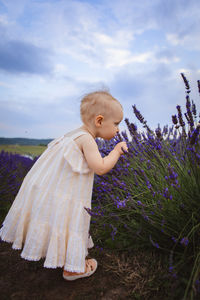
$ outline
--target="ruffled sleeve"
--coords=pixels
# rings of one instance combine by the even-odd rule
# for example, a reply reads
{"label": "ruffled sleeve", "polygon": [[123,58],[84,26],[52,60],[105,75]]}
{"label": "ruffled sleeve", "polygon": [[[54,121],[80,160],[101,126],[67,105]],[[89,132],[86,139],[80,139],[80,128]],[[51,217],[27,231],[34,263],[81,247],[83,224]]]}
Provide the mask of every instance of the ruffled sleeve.
{"label": "ruffled sleeve", "polygon": [[81,151],[73,140],[67,146],[67,148],[65,152],[64,153],[64,157],[67,161],[71,167],[73,171],[81,174],[85,174],[90,172],[92,171],[89,167]]}

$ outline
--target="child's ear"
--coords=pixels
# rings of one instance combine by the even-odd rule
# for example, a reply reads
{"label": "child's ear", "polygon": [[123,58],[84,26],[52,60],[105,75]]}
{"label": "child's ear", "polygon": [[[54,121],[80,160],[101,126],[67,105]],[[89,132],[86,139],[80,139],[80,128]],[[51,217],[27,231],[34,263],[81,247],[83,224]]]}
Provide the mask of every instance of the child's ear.
{"label": "child's ear", "polygon": [[104,118],[102,115],[98,115],[97,117],[96,115],[95,121],[95,125],[98,127],[100,127]]}

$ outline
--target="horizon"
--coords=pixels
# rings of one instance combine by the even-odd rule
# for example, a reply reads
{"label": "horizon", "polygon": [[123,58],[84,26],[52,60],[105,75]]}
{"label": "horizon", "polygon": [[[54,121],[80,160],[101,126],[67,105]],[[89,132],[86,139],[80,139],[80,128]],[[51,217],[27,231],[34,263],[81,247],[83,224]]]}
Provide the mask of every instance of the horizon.
{"label": "horizon", "polygon": [[33,139],[38,140],[43,140],[56,139],[54,138],[36,138],[22,137],[4,137],[0,136],[0,140],[1,138],[6,139],[31,139],[35,140]]}

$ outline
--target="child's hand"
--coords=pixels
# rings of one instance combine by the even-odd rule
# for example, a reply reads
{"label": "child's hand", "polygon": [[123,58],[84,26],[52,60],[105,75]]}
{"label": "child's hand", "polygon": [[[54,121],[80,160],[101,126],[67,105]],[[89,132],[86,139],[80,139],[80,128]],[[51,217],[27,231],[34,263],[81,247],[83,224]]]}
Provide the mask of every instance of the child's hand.
{"label": "child's hand", "polygon": [[114,147],[115,148],[113,149],[118,151],[120,155],[125,154],[123,153],[128,152],[128,148],[126,142],[120,142]]}

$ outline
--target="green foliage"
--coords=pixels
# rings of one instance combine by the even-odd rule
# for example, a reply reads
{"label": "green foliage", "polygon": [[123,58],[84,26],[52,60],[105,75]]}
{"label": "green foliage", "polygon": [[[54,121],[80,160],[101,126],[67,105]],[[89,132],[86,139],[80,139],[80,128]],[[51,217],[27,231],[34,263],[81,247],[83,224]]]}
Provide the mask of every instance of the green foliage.
{"label": "green foliage", "polygon": [[[142,136],[135,129],[134,125],[127,122],[132,140],[127,141],[130,151],[121,159],[112,172],[100,178],[96,177],[94,189],[93,209],[91,213],[93,217],[94,227],[98,228],[99,240],[102,246],[124,250],[130,249],[153,247],[165,253],[168,257],[169,275],[178,279],[181,285],[185,285],[185,292],[182,299],[193,299],[200,289],[200,181],[200,124],[193,120],[196,116],[196,110],[190,111],[190,104],[187,90],[186,103],[188,125],[187,129],[182,116],[180,106],[177,106],[179,121],[179,125],[175,122],[176,126],[171,128],[166,134],[158,128],[155,133],[150,130],[140,113],[133,107],[138,117],[147,129],[147,134]],[[109,153],[113,145],[106,144]],[[106,151],[104,145],[103,154]]]}

